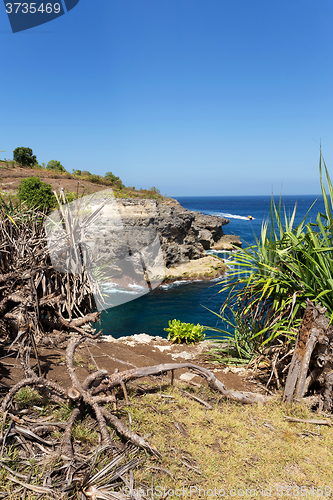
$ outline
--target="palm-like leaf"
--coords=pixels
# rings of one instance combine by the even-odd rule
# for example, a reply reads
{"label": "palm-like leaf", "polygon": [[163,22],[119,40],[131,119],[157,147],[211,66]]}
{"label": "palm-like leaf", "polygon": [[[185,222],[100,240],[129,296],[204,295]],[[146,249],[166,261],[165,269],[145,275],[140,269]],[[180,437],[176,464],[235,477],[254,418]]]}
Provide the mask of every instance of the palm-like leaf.
{"label": "palm-like leaf", "polygon": [[[264,344],[271,342],[279,336],[283,336],[288,339],[294,338],[304,311],[307,297],[315,303],[321,302],[333,319],[333,256],[332,252],[333,226],[332,206],[333,198],[333,189],[327,169],[320,150],[319,173],[325,208],[325,214],[317,213],[316,223],[305,223],[313,204],[299,225],[294,227],[296,204],[289,219],[284,208],[284,224],[282,223],[281,196],[277,207],[273,197],[271,201],[270,228],[265,221],[262,226],[260,238],[256,238],[256,244],[240,251],[229,261],[231,269],[222,282],[222,292],[228,292],[227,299],[221,309],[222,316],[229,307],[237,307],[244,324],[252,324],[254,335]],[[325,190],[322,175],[322,165],[324,165],[329,191],[329,196]]]}

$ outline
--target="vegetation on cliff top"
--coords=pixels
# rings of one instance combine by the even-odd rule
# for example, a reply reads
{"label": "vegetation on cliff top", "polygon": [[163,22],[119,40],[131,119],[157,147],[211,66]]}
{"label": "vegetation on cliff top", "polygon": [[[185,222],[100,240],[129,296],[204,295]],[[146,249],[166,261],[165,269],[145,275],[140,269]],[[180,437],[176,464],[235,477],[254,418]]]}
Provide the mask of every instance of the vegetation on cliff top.
{"label": "vegetation on cliff top", "polygon": [[[85,194],[102,189],[112,188],[115,197],[120,198],[129,198],[133,197],[154,199],[159,200],[164,200],[167,196],[162,196],[158,188],[154,187],[146,189],[131,187],[126,187],[123,183],[120,178],[111,172],[107,172],[105,176],[93,174],[88,171],[74,170],[70,174],[58,160],[51,160],[46,164],[39,164],[31,148],[19,147],[13,151],[13,160],[0,160],[0,177],[11,177],[11,172],[15,169],[16,177],[20,176],[20,171],[23,177],[27,177],[26,169],[31,169],[31,177],[38,177],[42,180],[51,179],[56,179],[65,181],[75,181],[77,185],[84,186],[87,192]],[[73,199],[77,196],[75,185],[72,191],[67,190],[70,194],[70,198]],[[2,192],[1,195],[8,199],[9,193],[7,189],[6,192]],[[16,192],[13,190],[12,194],[18,198]],[[12,185],[9,189],[12,190]]]}

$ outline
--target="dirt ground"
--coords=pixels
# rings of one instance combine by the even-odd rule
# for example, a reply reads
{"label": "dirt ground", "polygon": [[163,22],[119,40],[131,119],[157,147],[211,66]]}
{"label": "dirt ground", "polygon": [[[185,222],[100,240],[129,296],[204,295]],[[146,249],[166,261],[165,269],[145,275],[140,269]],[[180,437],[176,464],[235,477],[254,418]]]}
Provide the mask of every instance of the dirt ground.
{"label": "dirt ground", "polygon": [[14,195],[22,179],[34,176],[39,177],[42,181],[51,185],[53,190],[58,190],[61,186],[67,192],[76,192],[78,188],[79,193],[91,194],[98,191],[107,189],[107,186],[95,184],[84,180],[73,178],[68,178],[66,174],[62,174],[46,170],[47,169],[35,169],[20,167],[13,168],[11,167],[8,168],[4,167],[4,162],[0,163],[0,191],[4,194],[9,194]]}
{"label": "dirt ground", "polygon": [[[80,380],[84,380],[88,374],[97,369],[105,369],[111,374],[117,370],[122,371],[139,367],[150,366],[165,363],[177,363],[188,362],[200,365],[212,371],[219,380],[223,382],[227,389],[256,392],[262,392],[257,382],[251,379],[253,375],[242,368],[225,368],[207,361],[205,353],[208,345],[206,341],[196,345],[174,345],[160,337],[151,337],[145,334],[130,336],[118,339],[106,338],[95,340],[89,340],[77,348],[75,359],[76,371]],[[38,352],[42,369],[44,376],[66,388],[71,385],[65,367],[65,348],[54,346],[47,347],[39,347]],[[5,390],[24,378],[24,373],[17,357],[16,349],[9,353],[6,348],[0,348],[0,389]],[[175,378],[195,385],[203,383],[202,379],[187,370],[175,370]],[[31,362],[33,366],[37,363],[32,353]]]}

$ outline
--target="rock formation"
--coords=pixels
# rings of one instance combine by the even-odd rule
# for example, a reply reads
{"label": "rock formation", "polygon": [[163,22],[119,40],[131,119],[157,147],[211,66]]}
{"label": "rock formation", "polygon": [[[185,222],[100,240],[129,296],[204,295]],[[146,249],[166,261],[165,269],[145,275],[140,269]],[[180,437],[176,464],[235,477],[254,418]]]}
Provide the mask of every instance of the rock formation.
{"label": "rock formation", "polygon": [[174,266],[198,259],[206,256],[206,250],[212,249],[221,239],[224,235],[222,227],[230,222],[223,217],[206,215],[199,212],[191,211],[184,208],[176,201],[168,202],[160,202],[156,200],[126,198],[128,199],[117,199],[119,209],[124,227],[134,231],[137,240],[141,240],[150,233],[147,229],[157,229],[160,239],[166,267]]}

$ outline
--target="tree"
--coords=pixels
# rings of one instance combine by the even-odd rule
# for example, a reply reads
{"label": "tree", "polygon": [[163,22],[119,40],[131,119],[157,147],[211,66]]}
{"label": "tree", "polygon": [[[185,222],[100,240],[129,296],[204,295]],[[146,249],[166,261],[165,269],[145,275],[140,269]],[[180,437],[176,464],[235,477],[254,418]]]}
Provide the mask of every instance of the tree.
{"label": "tree", "polygon": [[44,211],[48,211],[55,205],[56,201],[54,194],[53,194],[51,185],[43,182],[37,177],[30,177],[26,179],[23,179],[18,187],[18,193],[19,199],[27,204],[31,208],[37,208]]}
{"label": "tree", "polygon": [[61,165],[60,161],[54,160],[50,160],[47,165],[46,168],[48,170],[54,171],[62,173],[65,173],[66,171],[62,164]]}
{"label": "tree", "polygon": [[107,172],[104,177],[107,180],[113,182],[120,180],[119,176],[115,176],[112,172]]}
{"label": "tree", "polygon": [[17,147],[13,152],[13,159],[18,163],[25,166],[31,167],[37,163],[37,159],[35,155],[33,155],[33,152],[31,148],[21,147]]}
{"label": "tree", "polygon": [[124,186],[119,176],[115,176],[112,172],[107,172],[104,177],[105,179],[105,180],[109,181],[114,184],[120,189],[122,189]]}

